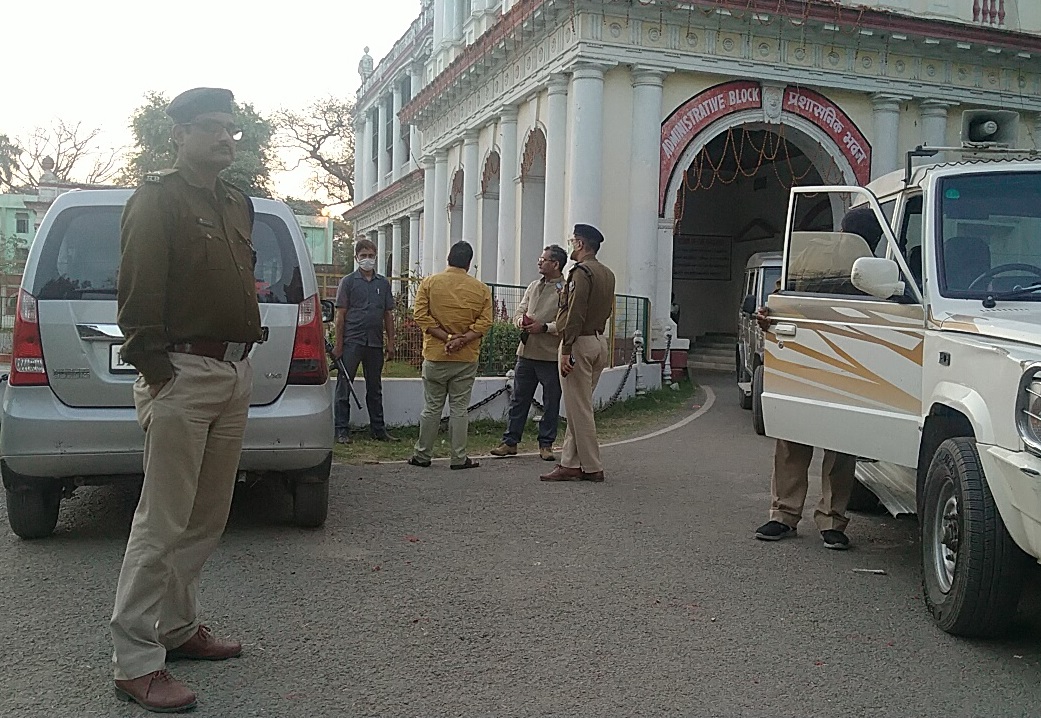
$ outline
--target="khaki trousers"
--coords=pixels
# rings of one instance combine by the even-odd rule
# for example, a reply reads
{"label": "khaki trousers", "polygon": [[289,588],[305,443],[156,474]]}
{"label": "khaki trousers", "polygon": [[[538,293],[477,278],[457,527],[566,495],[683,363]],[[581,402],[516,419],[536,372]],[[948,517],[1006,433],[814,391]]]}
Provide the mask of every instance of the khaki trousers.
{"label": "khaki trousers", "polygon": [[596,431],[593,407],[593,393],[603,370],[607,365],[609,354],[606,336],[602,335],[579,336],[573,344],[571,354],[576,362],[570,373],[560,381],[566,409],[567,425],[560,464],[567,468],[579,468],[588,473],[603,471]]}
{"label": "khaki trousers", "polygon": [[434,442],[436,438],[445,402],[447,396],[450,411],[449,428],[451,447],[451,465],[464,464],[467,458],[468,420],[468,410],[478,366],[476,362],[435,361],[423,360],[422,373],[425,405],[421,413],[419,437],[414,448],[415,457],[424,461],[431,461]]}
{"label": "khaki trousers", "polygon": [[[808,470],[814,447],[779,439],[776,442],[774,465],[771,486],[772,497],[770,519],[795,528],[801,518],[808,489]],[[849,521],[846,512],[853,486],[856,457],[825,449],[823,458],[821,474],[822,496],[813,516],[819,531],[832,530],[844,531]]]}
{"label": "khaki trousers", "polygon": [[201,568],[216,547],[227,523],[247,418],[253,373],[248,360],[231,363],[187,354],[171,353],[175,374],[153,400],[142,377],[133,385],[138,420],[145,432],[144,459],[144,481],[120,573],[110,627],[114,646],[113,662],[116,680],[133,679],[163,668],[167,649],[176,648],[192,636],[199,626],[197,592]]}

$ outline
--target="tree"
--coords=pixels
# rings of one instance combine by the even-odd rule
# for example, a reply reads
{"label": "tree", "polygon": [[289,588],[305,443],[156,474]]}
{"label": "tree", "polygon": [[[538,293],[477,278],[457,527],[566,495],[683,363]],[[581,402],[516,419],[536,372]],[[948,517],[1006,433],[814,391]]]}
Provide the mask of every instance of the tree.
{"label": "tree", "polygon": [[355,107],[352,101],[328,97],[314,103],[301,113],[282,110],[275,114],[273,122],[275,129],[276,145],[299,158],[292,171],[303,162],[313,170],[308,182],[308,188],[322,197],[328,206],[344,203],[352,203],[354,199],[354,165],[355,139],[353,127],[355,116]]}
{"label": "tree", "polygon": [[[147,92],[143,106],[137,108],[131,118],[130,127],[134,136],[134,143],[119,179],[120,183],[126,185],[138,185],[146,173],[172,167],[176,158],[176,147],[172,140],[173,120],[165,112],[170,101],[160,92]],[[273,160],[271,150],[272,125],[248,103],[235,103],[235,120],[243,130],[243,136],[236,146],[236,161],[221,174],[225,180],[253,196],[271,197],[270,173]]]}
{"label": "tree", "polygon": [[115,178],[120,150],[101,147],[96,141],[101,133],[101,128],[84,128],[81,123],[72,124],[60,119],[47,128],[37,126],[28,136],[11,141],[4,135],[0,136],[0,185],[15,189],[33,189],[48,175],[61,182],[77,182],[93,184],[110,182]]}

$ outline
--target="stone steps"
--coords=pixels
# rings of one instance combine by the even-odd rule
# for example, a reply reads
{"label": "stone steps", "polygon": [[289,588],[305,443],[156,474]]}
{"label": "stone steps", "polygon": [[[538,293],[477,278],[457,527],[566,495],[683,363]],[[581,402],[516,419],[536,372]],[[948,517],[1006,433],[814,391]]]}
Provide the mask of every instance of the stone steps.
{"label": "stone steps", "polygon": [[711,334],[697,338],[688,358],[688,370],[695,371],[732,372],[736,371],[735,355],[736,337],[727,335]]}

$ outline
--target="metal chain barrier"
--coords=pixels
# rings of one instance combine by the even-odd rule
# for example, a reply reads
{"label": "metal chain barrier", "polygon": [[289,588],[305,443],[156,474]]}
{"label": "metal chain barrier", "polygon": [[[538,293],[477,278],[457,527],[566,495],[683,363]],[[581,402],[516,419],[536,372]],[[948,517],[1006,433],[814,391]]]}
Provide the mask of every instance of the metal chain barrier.
{"label": "metal chain barrier", "polygon": [[618,400],[623,390],[627,383],[628,379],[637,360],[639,349],[639,345],[634,343],[634,347],[628,364],[618,387],[606,403],[601,406],[597,411],[602,411],[607,409],[614,405]]}
{"label": "metal chain barrier", "polygon": [[[510,385],[508,382],[506,385],[482,399],[467,408],[467,413],[473,412],[489,403],[502,394],[510,391]],[[451,416],[447,417],[442,417],[440,423],[442,426],[446,426]]]}

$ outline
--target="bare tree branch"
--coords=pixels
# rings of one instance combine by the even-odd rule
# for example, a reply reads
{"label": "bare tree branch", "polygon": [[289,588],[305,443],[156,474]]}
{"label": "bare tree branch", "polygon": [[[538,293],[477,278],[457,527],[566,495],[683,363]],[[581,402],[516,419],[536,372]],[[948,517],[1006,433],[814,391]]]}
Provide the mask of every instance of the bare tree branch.
{"label": "bare tree branch", "polygon": [[353,173],[355,142],[353,127],[354,117],[354,104],[350,101],[329,97],[316,102],[301,113],[283,110],[275,114],[276,145],[301,157],[297,164],[303,162],[310,166],[313,172],[307,183],[310,190],[325,197],[327,206],[352,202],[354,198],[354,178]]}

